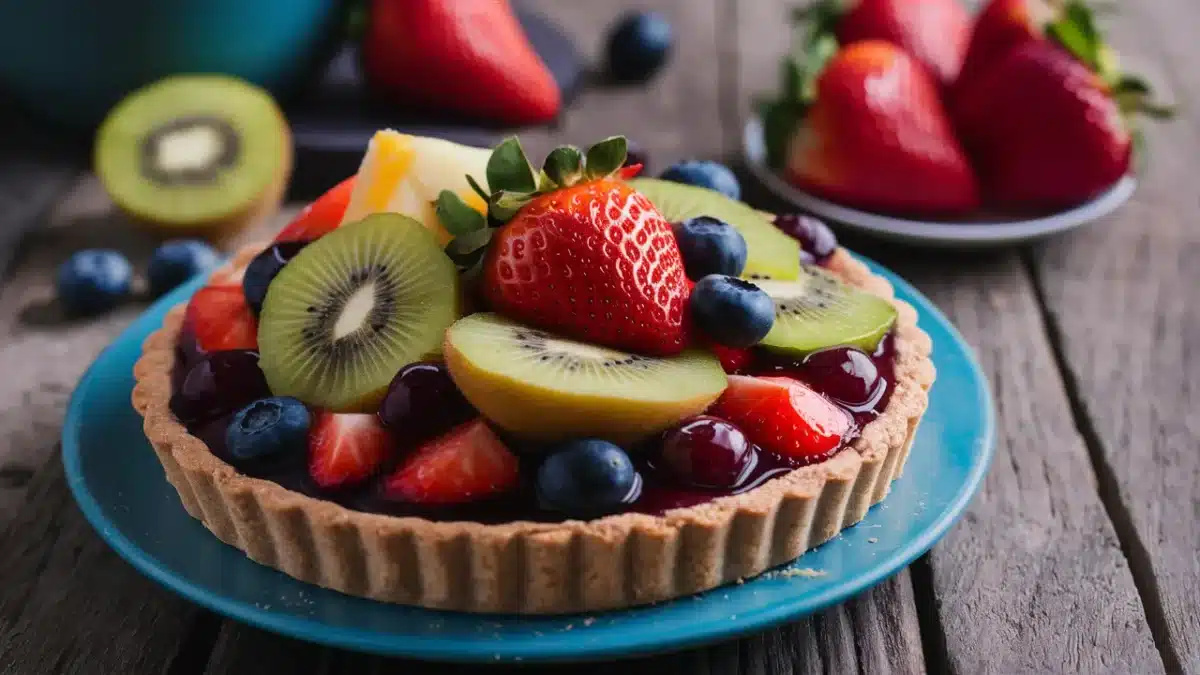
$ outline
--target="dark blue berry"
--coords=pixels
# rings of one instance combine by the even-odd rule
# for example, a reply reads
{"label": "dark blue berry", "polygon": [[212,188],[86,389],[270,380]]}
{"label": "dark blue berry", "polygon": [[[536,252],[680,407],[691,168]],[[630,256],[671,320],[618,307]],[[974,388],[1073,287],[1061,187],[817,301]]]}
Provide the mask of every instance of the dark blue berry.
{"label": "dark blue berry", "polygon": [[198,239],[168,241],[157,248],[152,256],[147,269],[147,277],[150,294],[155,297],[165,294],[194,276],[208,271],[219,263],[220,257],[214,248],[207,243]]}
{"label": "dark blue berry", "polygon": [[256,316],[260,313],[270,284],[275,277],[291,259],[297,255],[309,242],[305,241],[291,241],[275,243],[257,255],[247,267],[243,280],[243,290],[247,303]]}
{"label": "dark blue berry", "polygon": [[670,167],[660,175],[660,179],[697,186],[717,191],[734,200],[739,200],[741,195],[740,185],[736,177],[728,167],[716,162],[704,160],[692,160],[678,163]]}
{"label": "dark blue berry", "polygon": [[824,262],[837,250],[838,242],[836,237],[828,226],[821,220],[812,216],[801,214],[780,214],[775,219],[774,224],[782,231],[798,241],[801,247],[801,262],[807,264],[819,264]]}
{"label": "dark blue berry", "polygon": [[271,397],[254,401],[237,412],[233,417],[226,431],[226,449],[229,455],[236,460],[251,460],[288,454],[301,454],[307,450],[309,428],[311,420],[309,412],[303,403],[292,397]]}
{"label": "dark blue berry", "polygon": [[573,517],[588,518],[615,512],[635,500],[640,492],[641,479],[625,451],[610,442],[594,439],[586,439],[567,442],[559,446],[542,463],[537,474],[537,493],[542,507]]}
{"label": "dark blue berry", "polygon": [[748,254],[746,242],[738,230],[724,221],[708,216],[700,216],[672,225],[688,278],[698,280],[711,274],[740,276],[746,264]]}
{"label": "dark blue berry", "polygon": [[130,292],[132,277],[132,267],[126,258],[116,250],[102,249],[91,249],[77,252],[59,266],[56,282],[59,301],[67,313],[75,315],[96,314],[113,308],[126,299]]}
{"label": "dark blue berry", "polygon": [[775,315],[774,303],[768,294],[752,283],[738,278],[720,275],[710,275],[702,279],[695,285],[690,298],[690,308],[693,322],[708,338],[721,345],[740,348],[753,346],[763,339],[773,326]]}
{"label": "dark blue berry", "polygon": [[623,81],[635,81],[646,80],[661,68],[668,58],[672,47],[672,28],[663,16],[654,12],[639,12],[625,15],[614,25],[608,37],[607,52],[609,71],[615,79]]}

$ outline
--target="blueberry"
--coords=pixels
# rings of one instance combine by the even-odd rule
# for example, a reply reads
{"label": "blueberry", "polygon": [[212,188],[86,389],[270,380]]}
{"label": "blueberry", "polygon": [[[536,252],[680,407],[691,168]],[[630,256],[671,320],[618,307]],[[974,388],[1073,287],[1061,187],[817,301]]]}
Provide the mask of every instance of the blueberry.
{"label": "blueberry", "polygon": [[567,442],[557,447],[542,463],[537,474],[537,494],[543,507],[569,516],[587,518],[614,512],[635,499],[640,492],[641,480],[628,455],[619,447],[609,442],[595,439],[586,439]]}
{"label": "blueberry", "polygon": [[607,55],[609,71],[615,79],[625,81],[647,80],[667,61],[672,45],[672,28],[663,16],[654,12],[635,12],[622,17],[610,31],[607,42]]}
{"label": "blueberry", "polygon": [[825,262],[836,250],[838,246],[837,238],[826,224],[821,220],[812,216],[801,214],[781,214],[776,217],[774,221],[775,226],[799,242],[801,247],[800,259],[803,264],[819,264]]}
{"label": "blueberry", "polygon": [[642,166],[641,173],[646,175],[649,165],[649,155],[645,148],[640,144],[630,139],[627,143],[626,159],[623,166],[631,166],[640,164]]}
{"label": "blueberry", "polygon": [[309,242],[305,241],[290,241],[276,243],[259,253],[248,265],[243,278],[243,290],[247,303],[256,316],[260,313],[270,284],[275,277],[291,259],[295,257]]}
{"label": "blueberry", "polygon": [[693,322],[708,337],[720,345],[737,348],[754,346],[765,337],[774,323],[775,313],[774,303],[768,294],[752,283],[734,277],[719,275],[709,275],[700,280],[695,286],[690,297],[690,308]]}
{"label": "blueberry", "polygon": [[168,241],[157,248],[152,256],[147,269],[147,277],[150,294],[155,297],[162,295],[177,287],[194,276],[206,272],[218,264],[220,257],[214,248],[205,242],[193,239]]}
{"label": "blueberry", "polygon": [[230,422],[226,432],[226,450],[235,460],[252,460],[290,453],[299,454],[306,451],[311,418],[309,412],[303,403],[292,397],[271,397],[254,401],[237,412]]}
{"label": "blueberry", "polygon": [[58,267],[56,286],[59,300],[66,312],[75,315],[95,314],[114,308],[129,295],[132,281],[132,267],[126,258],[117,251],[108,249],[90,249],[77,252]]}
{"label": "blueberry", "polygon": [[741,195],[740,185],[736,177],[728,167],[716,162],[704,160],[695,160],[676,163],[660,174],[660,179],[697,186],[714,190],[734,200],[739,200]]}
{"label": "blueberry", "polygon": [[709,216],[700,216],[672,225],[688,278],[698,280],[710,274],[720,274],[739,277],[745,266],[748,254],[746,242],[737,229],[725,222]]}

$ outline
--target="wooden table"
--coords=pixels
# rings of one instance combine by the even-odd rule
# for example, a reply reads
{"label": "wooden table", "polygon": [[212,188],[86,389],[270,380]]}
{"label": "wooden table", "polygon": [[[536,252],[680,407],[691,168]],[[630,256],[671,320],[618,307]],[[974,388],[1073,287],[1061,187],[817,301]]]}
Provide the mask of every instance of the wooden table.
{"label": "wooden table", "polygon": [[[623,664],[551,669],[559,673],[807,673],[1200,673],[1200,413],[1200,314],[1193,294],[1200,285],[1197,174],[1200,169],[1200,78],[1195,76],[1200,5],[1190,0],[1138,0],[1109,19],[1111,37],[1127,58],[1184,108],[1177,122],[1146,129],[1154,155],[1133,202],[1101,224],[1044,243],[986,254],[917,251],[855,240],[846,243],[890,265],[935,301],[976,347],[993,385],[999,417],[998,453],[984,487],[959,525],[914,566],[844,605],[776,630],[704,649]],[[92,321],[63,323],[49,304],[54,266],[77,247],[114,244],[142,263],[154,245],[114,214],[94,179],[68,165],[21,159],[33,141],[11,127],[0,136],[0,251],[0,507],[0,673],[196,674],[425,672],[433,667],[356,655],[275,637],[199,609],[138,575],[106,547],[84,521],[67,492],[58,456],[59,430],[68,393],[88,363],[142,308],[136,305]],[[656,171],[680,157],[735,157],[752,94],[772,88],[787,34],[780,0],[683,0],[576,2],[537,3],[577,37],[587,54],[598,54],[601,27],[622,9],[652,3],[670,17],[679,41],[673,63],[650,87],[588,90],[554,130],[522,134],[532,154],[539,157],[556,141],[583,143],[615,132],[630,135],[648,147]],[[764,209],[780,205],[753,190],[748,197]],[[264,232],[286,220],[286,213],[261,227]]]}

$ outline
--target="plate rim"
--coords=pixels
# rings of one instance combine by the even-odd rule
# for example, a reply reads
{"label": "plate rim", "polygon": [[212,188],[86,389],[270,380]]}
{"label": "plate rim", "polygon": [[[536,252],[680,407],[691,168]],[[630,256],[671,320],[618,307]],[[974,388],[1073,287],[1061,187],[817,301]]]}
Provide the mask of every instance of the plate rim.
{"label": "plate rim", "polygon": [[854,230],[893,239],[952,246],[993,246],[1019,243],[1064,232],[1093,223],[1109,215],[1128,201],[1136,190],[1138,179],[1131,173],[1127,173],[1098,195],[1082,204],[1053,214],[1026,219],[965,222],[922,221],[859,210],[826,200],[793,186],[782,179],[766,165],[761,116],[755,113],[749,116],[743,128],[742,141],[742,157],[750,171],[774,196]]}
{"label": "plate rim", "polygon": [[[931,548],[958,522],[981,487],[994,457],[996,445],[996,412],[991,386],[973,348],[942,312],[925,296],[893,272],[865,256],[854,253],[876,272],[885,271],[893,283],[917,300],[916,305],[944,327],[960,348],[982,404],[979,453],[960,487],[938,517],[923,532],[877,562],[868,573],[851,576],[815,594],[772,605],[754,613],[739,615],[738,620],[702,623],[682,635],[677,631],[665,631],[657,638],[635,634],[632,639],[607,635],[596,644],[582,644],[568,634],[558,639],[527,640],[515,645],[489,642],[465,643],[460,638],[402,635],[366,629],[327,625],[318,619],[281,615],[224,595],[182,577],[130,539],[104,515],[104,508],[88,490],[83,472],[79,421],[85,412],[84,394],[93,386],[99,366],[117,345],[148,325],[157,325],[156,310],[185,298],[204,282],[201,277],[150,306],[96,356],[72,393],[63,423],[62,459],[69,488],[86,520],[108,546],[140,573],[187,600],[216,613],[283,636],[349,650],[428,661],[471,663],[497,662],[558,663],[622,659],[689,649],[766,630],[782,623],[798,619],[847,600],[893,576]],[[530,619],[522,616],[479,615],[481,622]],[[458,613],[411,608],[429,613],[431,620]],[[653,606],[619,611],[653,611]],[[602,617],[607,613],[587,613],[591,617]],[[259,564],[245,558],[244,564]]]}

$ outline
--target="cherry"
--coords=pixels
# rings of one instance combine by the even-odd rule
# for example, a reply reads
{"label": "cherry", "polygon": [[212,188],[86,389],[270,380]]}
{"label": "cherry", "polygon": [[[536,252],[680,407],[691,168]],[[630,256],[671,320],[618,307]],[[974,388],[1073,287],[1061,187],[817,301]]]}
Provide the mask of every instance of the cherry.
{"label": "cherry", "polygon": [[801,246],[801,262],[807,264],[820,264],[824,262],[836,251],[838,244],[836,237],[827,225],[822,221],[812,216],[800,214],[783,214],[776,217],[774,221],[775,226],[799,242]]}
{"label": "cherry", "polygon": [[444,364],[433,362],[420,362],[405,366],[394,377],[380,407],[379,416],[383,425],[391,430],[402,445],[413,445],[437,436],[475,417],[478,413],[465,399],[452,380]]}
{"label": "cherry", "polygon": [[259,365],[259,356],[256,351],[244,350],[228,350],[209,353],[203,356],[192,365],[171,398],[170,408],[177,418],[187,424],[200,423],[235,411],[253,401],[270,395],[269,389]]}
{"label": "cherry", "polygon": [[686,421],[676,428],[665,433],[660,453],[662,469],[686,484],[712,488],[735,488],[742,482],[757,462],[757,449],[750,444],[741,430],[730,422],[712,416],[699,416]]}
{"label": "cherry", "polygon": [[849,347],[835,347],[809,353],[798,366],[797,375],[816,390],[852,409],[871,408],[882,391],[880,374],[872,358],[861,350]]}

